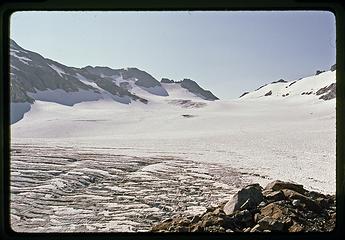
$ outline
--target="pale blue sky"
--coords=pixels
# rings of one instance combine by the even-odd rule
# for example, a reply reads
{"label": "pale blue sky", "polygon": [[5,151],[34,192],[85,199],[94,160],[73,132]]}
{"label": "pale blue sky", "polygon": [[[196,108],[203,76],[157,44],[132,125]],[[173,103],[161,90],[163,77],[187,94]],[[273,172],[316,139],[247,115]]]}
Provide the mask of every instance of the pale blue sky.
{"label": "pale blue sky", "polygon": [[112,68],[137,67],[148,72],[159,80],[163,77],[179,80],[186,78],[194,79],[203,87],[210,90],[221,99],[235,98],[245,91],[253,90],[263,84],[280,79],[292,80],[313,74],[320,69],[329,69],[335,62],[335,17],[331,12],[317,11],[233,12],[221,11],[145,12],[53,12],[49,12],[16,12],[11,16],[10,35],[23,48],[34,51],[68,66],[79,67],[90,66],[108,66]]}

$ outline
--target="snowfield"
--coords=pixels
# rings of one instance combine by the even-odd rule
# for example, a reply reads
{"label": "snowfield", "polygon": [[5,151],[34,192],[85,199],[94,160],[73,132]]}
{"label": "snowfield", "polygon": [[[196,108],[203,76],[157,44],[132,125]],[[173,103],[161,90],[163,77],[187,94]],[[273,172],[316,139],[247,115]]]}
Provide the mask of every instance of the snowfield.
{"label": "snowfield", "polygon": [[[305,90],[315,91],[335,81],[335,71],[316,75],[294,82],[270,84],[241,98],[233,100],[205,101],[173,84],[161,84],[170,96],[155,92],[155,96],[146,89],[136,89],[149,103],[134,102],[123,104],[107,99],[77,103],[71,106],[46,101],[46,95],[42,95],[42,101],[36,100],[22,120],[11,125],[12,157],[11,161],[12,223],[15,231],[147,231],[152,223],[184,211],[194,214],[203,210],[211,203],[218,203],[227,199],[239,188],[251,182],[258,182],[264,185],[276,179],[302,183],[306,189],[335,194],[336,176],[336,128],[335,99],[324,101],[313,95],[300,95]],[[263,96],[271,90],[272,96]],[[287,97],[280,96],[288,93]]]}

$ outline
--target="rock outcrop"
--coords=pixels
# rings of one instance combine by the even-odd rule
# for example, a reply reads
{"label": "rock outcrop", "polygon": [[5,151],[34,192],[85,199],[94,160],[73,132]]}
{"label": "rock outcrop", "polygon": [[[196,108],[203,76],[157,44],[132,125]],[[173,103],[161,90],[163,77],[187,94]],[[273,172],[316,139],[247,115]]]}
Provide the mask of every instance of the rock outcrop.
{"label": "rock outcrop", "polygon": [[248,94],[250,92],[245,92],[242,94],[241,95],[239,98],[240,98]]}
{"label": "rock outcrop", "polygon": [[162,78],[161,81],[161,83],[173,83],[176,81],[172,80],[171,80],[167,78]]}
{"label": "rock outcrop", "polygon": [[242,189],[232,196],[230,200],[216,207],[210,207],[203,214],[191,217],[180,215],[165,220],[160,223],[153,226],[151,231],[156,232],[318,232],[331,231],[335,228],[336,214],[335,206],[336,202],[334,195],[326,195],[312,191],[307,191],[302,185],[278,180],[268,184],[264,189],[258,184],[251,184]]}
{"label": "rock outcrop", "polygon": [[211,91],[207,90],[205,90],[198,85],[195,81],[189,79],[185,79],[180,82],[181,87],[186,89],[190,92],[206,100],[214,101],[215,100],[219,100]]}
{"label": "rock outcrop", "polygon": [[322,70],[317,70],[315,74],[316,75],[318,75],[326,71]]}
{"label": "rock outcrop", "polygon": [[271,82],[273,83],[271,84],[278,83],[286,83],[288,82],[283,79],[280,79],[276,81]]}
{"label": "rock outcrop", "polygon": [[[321,95],[323,96],[318,97],[320,98],[318,99],[328,100],[332,99],[336,97],[336,83],[332,83],[332,84],[326,87],[319,89],[316,93],[316,95]],[[323,95],[321,94],[325,94]]]}
{"label": "rock outcrop", "polygon": [[265,96],[271,96],[272,95],[272,91],[271,90],[264,95]]}

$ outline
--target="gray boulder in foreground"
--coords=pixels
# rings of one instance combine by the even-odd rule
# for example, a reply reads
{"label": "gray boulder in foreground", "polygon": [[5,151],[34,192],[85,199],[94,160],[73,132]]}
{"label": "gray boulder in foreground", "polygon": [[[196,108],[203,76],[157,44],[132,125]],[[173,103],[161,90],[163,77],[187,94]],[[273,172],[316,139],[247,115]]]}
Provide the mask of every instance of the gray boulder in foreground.
{"label": "gray boulder in foreground", "polygon": [[178,215],[172,218],[167,219],[155,225],[151,229],[152,232],[221,232],[225,233],[240,232],[327,232],[331,231],[335,228],[336,216],[336,202],[335,195],[325,195],[317,192],[305,190],[303,185],[287,182],[277,180],[270,183],[263,189],[259,184],[252,184],[245,187],[240,190],[227,202],[216,207],[210,207],[203,214],[194,216],[188,216]]}
{"label": "gray boulder in foreground", "polygon": [[261,186],[258,184],[254,184],[246,187],[242,189],[237,193],[228,201],[224,207],[223,211],[228,215],[232,214],[234,211],[246,208],[256,207],[263,199],[263,195],[261,191]]}

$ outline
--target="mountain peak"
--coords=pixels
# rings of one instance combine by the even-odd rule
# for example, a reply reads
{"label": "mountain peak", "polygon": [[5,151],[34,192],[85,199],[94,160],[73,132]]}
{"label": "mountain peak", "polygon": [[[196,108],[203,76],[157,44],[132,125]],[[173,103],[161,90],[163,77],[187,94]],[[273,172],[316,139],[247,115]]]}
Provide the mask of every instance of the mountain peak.
{"label": "mountain peak", "polygon": [[335,70],[323,71],[318,70],[315,75],[288,82],[282,79],[273,82],[269,84],[266,84],[251,92],[247,92],[243,93],[240,97],[242,99],[279,99],[295,97],[299,98],[303,97],[306,101],[309,99],[315,98],[323,100],[329,100],[335,98],[335,93],[336,89],[335,80],[336,75]]}
{"label": "mountain peak", "polygon": [[219,100],[211,91],[207,90],[205,90],[199,86],[196,82],[190,79],[189,79],[186,78],[181,81],[181,87],[188,89],[189,91],[206,100],[211,100],[211,101],[215,100]]}

